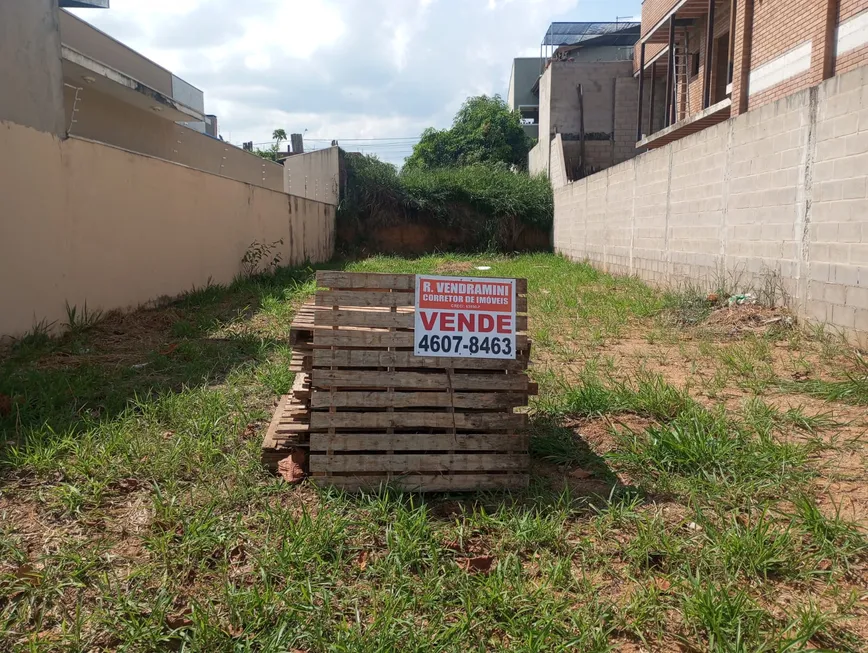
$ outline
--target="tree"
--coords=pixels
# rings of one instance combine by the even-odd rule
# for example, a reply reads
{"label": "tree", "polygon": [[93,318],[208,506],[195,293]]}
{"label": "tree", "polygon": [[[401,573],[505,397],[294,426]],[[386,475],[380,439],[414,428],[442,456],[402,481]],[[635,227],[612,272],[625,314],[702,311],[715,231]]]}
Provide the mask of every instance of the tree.
{"label": "tree", "polygon": [[279,154],[279,151],[277,145],[273,144],[266,149],[255,148],[252,153],[264,159],[270,160],[276,162]]}
{"label": "tree", "polygon": [[276,141],[276,148],[279,152],[281,142],[287,140],[287,135],[285,130],[281,128],[273,130],[272,138]]}
{"label": "tree", "polygon": [[531,144],[521,125],[519,112],[510,111],[505,101],[498,95],[491,97],[483,95],[467,99],[455,117],[451,128],[446,130],[426,129],[405,165],[410,168],[432,168],[463,166],[484,163],[500,163],[525,169]]}

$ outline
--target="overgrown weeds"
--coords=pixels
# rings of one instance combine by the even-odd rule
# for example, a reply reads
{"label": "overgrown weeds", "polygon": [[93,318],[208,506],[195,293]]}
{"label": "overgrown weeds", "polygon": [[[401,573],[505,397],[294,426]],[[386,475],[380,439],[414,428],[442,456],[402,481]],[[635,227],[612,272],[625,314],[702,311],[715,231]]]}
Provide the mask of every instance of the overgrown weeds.
{"label": "overgrown weeds", "polygon": [[[0,358],[0,648],[11,650],[413,650],[607,651],[620,649],[741,651],[866,650],[863,577],[868,564],[864,520],[859,363],[842,359],[843,346],[803,331],[718,336],[713,330],[660,320],[664,297],[635,279],[619,279],[554,255],[433,255],[414,260],[378,256],[345,266],[352,270],[403,273],[451,273],[528,278],[536,379],[543,393],[532,407],[532,483],[525,492],[422,497],[388,488],[360,496],[308,486],[291,488],[262,472],[258,449],[277,396],[292,385],[287,332],[295,310],[313,292],[312,268],[242,276],[227,287],[208,283],[161,307],[89,322],[77,311],[78,332],[51,339],[44,324]],[[843,404],[807,396],[804,380],[849,384]]]}
{"label": "overgrown weeds", "polygon": [[451,232],[451,248],[464,251],[513,251],[521,247],[523,231],[530,227],[547,234],[553,222],[553,197],[550,183],[546,177],[531,177],[522,172],[515,172],[502,165],[480,165],[429,170],[416,168],[398,172],[395,167],[370,156],[346,155],[347,179],[344,195],[338,208],[337,217],[345,232],[352,233],[356,241],[343,246],[359,247],[376,229],[408,223],[433,226]]}

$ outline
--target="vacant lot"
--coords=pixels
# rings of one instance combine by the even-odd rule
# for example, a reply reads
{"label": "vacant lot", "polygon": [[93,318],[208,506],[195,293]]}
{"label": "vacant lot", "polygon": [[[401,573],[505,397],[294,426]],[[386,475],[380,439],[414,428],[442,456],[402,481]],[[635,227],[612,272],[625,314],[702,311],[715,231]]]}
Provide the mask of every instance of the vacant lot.
{"label": "vacant lot", "polygon": [[101,318],[71,310],[68,334],[54,341],[38,330],[2,354],[0,365],[0,625],[0,649],[25,651],[176,650],[207,651],[608,651],[775,651],[868,649],[868,495],[864,434],[868,425],[868,365],[855,350],[823,331],[794,326],[786,315],[752,306],[716,309],[690,292],[664,295],[630,279],[616,279],[547,254],[509,258],[370,259],[346,266],[358,271],[470,273],[475,265],[492,266],[485,274],[529,278],[535,377],[542,392],[532,407],[534,472],[530,490],[518,495],[418,496],[387,491],[365,497],[285,484],[260,470],[259,445],[276,398],[292,386],[287,338],[293,312],[313,289],[312,270],[290,270],[220,288],[202,288],[160,308]]}

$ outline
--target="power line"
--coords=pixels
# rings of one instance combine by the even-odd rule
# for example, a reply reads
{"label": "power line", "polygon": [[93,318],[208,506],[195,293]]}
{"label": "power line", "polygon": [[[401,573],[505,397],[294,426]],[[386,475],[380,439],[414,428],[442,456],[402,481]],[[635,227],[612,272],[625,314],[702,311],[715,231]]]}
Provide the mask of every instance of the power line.
{"label": "power line", "polygon": [[422,139],[419,135],[414,137],[390,137],[368,138],[337,138],[333,139],[315,138],[305,138],[304,141],[316,141],[316,142],[337,140],[338,141],[352,142],[363,141],[418,141]]}

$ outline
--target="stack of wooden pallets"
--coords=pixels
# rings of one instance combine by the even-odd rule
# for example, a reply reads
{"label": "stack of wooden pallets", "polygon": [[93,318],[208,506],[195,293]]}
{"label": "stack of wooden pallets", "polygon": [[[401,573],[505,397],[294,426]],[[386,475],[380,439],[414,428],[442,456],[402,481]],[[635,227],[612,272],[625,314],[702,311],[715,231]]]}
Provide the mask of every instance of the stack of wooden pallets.
{"label": "stack of wooden pallets", "polygon": [[263,459],[274,463],[296,447],[309,447],[309,473],[316,483],[354,489],[375,487],[385,482],[411,490],[441,491],[519,488],[528,484],[527,415],[515,412],[537,390],[526,374],[531,346],[526,334],[527,281],[517,280],[518,348],[517,360],[423,357],[413,355],[415,283],[414,275],[331,272],[319,271],[315,304],[305,306],[294,321],[291,334],[295,349],[293,364],[298,373],[292,395],[283,398],[263,446]]}
{"label": "stack of wooden pallets", "polygon": [[314,317],[314,304],[311,302],[304,305],[297,313],[290,329],[290,344],[293,350],[290,368],[296,374],[290,394],[281,397],[262,445],[262,463],[272,471],[277,471],[279,462],[291,455],[294,449],[309,449],[309,431],[311,391],[309,374],[313,343]]}

